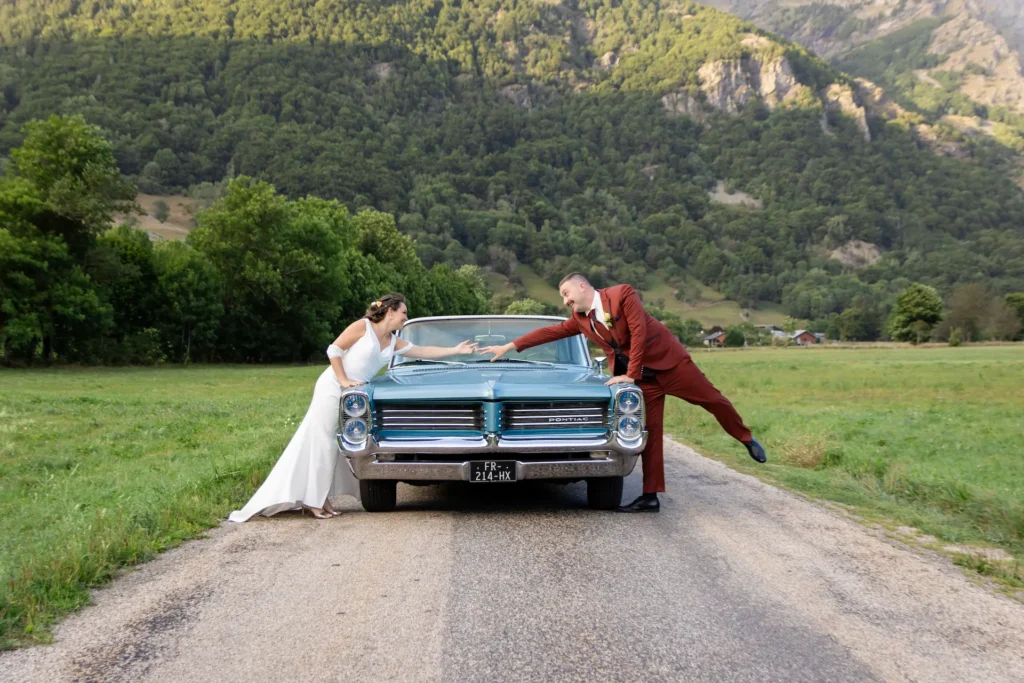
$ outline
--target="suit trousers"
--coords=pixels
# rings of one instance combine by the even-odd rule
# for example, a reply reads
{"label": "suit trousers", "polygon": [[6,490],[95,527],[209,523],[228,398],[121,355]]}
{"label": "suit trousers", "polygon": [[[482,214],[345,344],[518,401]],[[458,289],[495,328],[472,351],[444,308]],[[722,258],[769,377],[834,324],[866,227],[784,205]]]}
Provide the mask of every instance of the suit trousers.
{"label": "suit trousers", "polygon": [[643,493],[665,492],[663,428],[665,395],[674,396],[704,409],[712,414],[727,433],[742,443],[748,443],[752,438],[751,433],[732,404],[706,377],[691,359],[688,357],[671,369],[658,372],[653,381],[642,381],[638,383],[644,394],[648,440],[642,453]]}

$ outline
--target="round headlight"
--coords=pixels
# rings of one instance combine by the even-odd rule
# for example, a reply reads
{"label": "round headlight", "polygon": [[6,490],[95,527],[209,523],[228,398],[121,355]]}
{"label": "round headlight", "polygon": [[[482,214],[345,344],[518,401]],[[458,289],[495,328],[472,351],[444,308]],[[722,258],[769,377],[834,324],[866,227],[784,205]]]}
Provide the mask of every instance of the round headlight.
{"label": "round headlight", "polygon": [[351,417],[357,417],[363,415],[367,409],[367,402],[365,397],[360,394],[350,394],[344,398],[344,410],[346,414]]}
{"label": "round headlight", "polygon": [[343,433],[345,440],[351,443],[358,443],[365,440],[367,435],[367,423],[362,419],[357,418],[349,420],[345,423]]}
{"label": "round headlight", "polygon": [[617,406],[620,413],[628,415],[637,412],[640,408],[641,402],[640,395],[634,391],[624,391],[618,395]]}
{"label": "round headlight", "polygon": [[619,419],[618,424],[618,429],[619,435],[627,439],[637,438],[641,432],[641,422],[638,416],[632,415],[627,415]]}

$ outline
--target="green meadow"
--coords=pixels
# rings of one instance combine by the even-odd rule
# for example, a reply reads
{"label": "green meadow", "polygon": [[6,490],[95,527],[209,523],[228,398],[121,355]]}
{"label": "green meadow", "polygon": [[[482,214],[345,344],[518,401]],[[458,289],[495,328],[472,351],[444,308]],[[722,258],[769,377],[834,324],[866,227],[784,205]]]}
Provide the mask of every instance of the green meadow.
{"label": "green meadow", "polygon": [[[88,589],[106,581],[124,566],[138,563],[216,524],[246,500],[272,466],[304,414],[320,367],[193,366],[189,368],[0,370],[0,645],[47,640],[53,619],[88,602]],[[694,357],[708,376],[732,399],[769,452],[770,464],[759,467],[701,410],[678,401],[668,403],[666,432],[708,455],[792,489],[852,506],[858,513],[894,525],[913,526],[947,544],[992,546],[1024,558],[1024,345],[956,348],[697,350]],[[986,561],[964,554],[959,561],[1012,587],[1024,586],[1019,565]]]}
{"label": "green meadow", "polygon": [[70,369],[0,372],[0,570],[0,643],[10,646],[19,640],[46,639],[54,616],[88,603],[87,587],[103,583],[121,567],[143,561],[220,522],[228,512],[244,502],[273,465],[305,413],[320,367],[199,367],[188,368]]}
{"label": "green meadow", "polygon": [[694,358],[709,378],[731,399],[769,455],[769,463],[760,467],[704,411],[676,400],[666,407],[666,433],[734,467],[807,494],[855,507],[858,513],[897,525],[914,527],[938,539],[938,546],[958,545],[1000,548],[1017,559],[1010,563],[992,563],[966,552],[957,561],[999,579],[1010,589],[1024,588],[1024,571],[1019,563],[1024,556],[1024,344],[1002,346],[906,348],[805,348],[695,351]]}

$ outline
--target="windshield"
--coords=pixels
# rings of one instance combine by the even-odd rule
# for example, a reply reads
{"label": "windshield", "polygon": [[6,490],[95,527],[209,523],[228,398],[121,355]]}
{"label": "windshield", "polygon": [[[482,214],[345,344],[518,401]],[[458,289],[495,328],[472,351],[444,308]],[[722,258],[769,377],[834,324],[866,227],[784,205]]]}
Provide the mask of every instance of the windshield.
{"label": "windshield", "polygon": [[[416,345],[450,347],[466,340],[478,343],[480,347],[505,344],[528,332],[553,324],[558,324],[555,320],[520,318],[458,318],[454,319],[413,321],[405,325],[400,337]],[[578,335],[517,352],[513,350],[506,354],[502,360],[581,365],[587,364],[582,338]],[[442,362],[488,362],[491,356],[463,354],[443,357]],[[416,359],[396,355],[394,366],[415,363]]]}

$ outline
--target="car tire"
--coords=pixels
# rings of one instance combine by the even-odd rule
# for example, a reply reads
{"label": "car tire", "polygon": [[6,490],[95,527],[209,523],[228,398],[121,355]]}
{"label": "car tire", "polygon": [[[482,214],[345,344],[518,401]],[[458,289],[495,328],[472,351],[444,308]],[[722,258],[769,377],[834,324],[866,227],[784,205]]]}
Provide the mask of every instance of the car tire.
{"label": "car tire", "polygon": [[361,502],[364,509],[369,512],[385,512],[392,511],[396,508],[397,488],[397,481],[391,480],[359,480]]}
{"label": "car tire", "polygon": [[589,508],[599,510],[611,510],[617,508],[621,503],[624,481],[624,477],[602,477],[587,479],[587,500]]}

